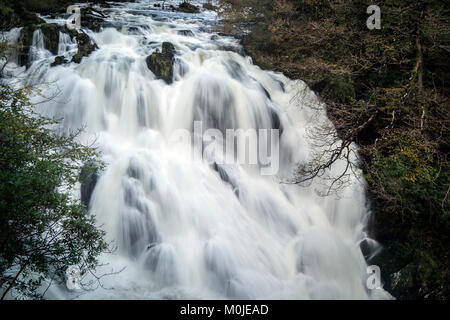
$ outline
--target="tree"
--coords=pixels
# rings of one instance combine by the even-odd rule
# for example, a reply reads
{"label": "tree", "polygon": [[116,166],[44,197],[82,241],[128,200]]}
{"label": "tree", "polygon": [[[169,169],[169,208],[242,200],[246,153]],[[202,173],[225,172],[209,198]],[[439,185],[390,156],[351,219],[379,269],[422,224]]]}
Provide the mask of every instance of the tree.
{"label": "tree", "polygon": [[1,83],[0,89],[0,299],[7,297],[42,298],[45,292],[44,284],[65,282],[65,272],[69,266],[77,265],[83,274],[94,269],[98,264],[97,256],[109,247],[103,240],[104,232],[96,228],[94,218],[87,213],[86,207],[72,197],[73,187],[80,178],[80,172],[84,163],[96,161],[97,157],[95,150],[74,142],[79,132],[64,136],[56,134],[51,128],[57,122],[41,116],[34,111],[28,97],[31,92],[30,87],[15,90]]}

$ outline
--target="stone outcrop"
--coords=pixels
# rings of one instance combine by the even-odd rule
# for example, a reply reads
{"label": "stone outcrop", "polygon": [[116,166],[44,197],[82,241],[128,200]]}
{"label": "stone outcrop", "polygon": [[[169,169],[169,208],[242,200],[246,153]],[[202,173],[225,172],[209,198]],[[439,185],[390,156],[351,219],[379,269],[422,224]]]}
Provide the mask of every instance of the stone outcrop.
{"label": "stone outcrop", "polygon": [[58,54],[59,36],[59,32],[61,27],[56,24],[44,24],[40,26],[40,28],[44,36],[44,42],[45,48],[51,52],[54,55]]}
{"label": "stone outcrop", "polygon": [[44,47],[48,50],[54,55],[58,54],[59,36],[59,31],[64,32],[70,34],[72,38],[78,34],[75,30],[69,31],[66,27],[62,27],[56,24],[48,24],[44,23],[39,25],[30,25],[23,27],[20,33],[18,40],[18,48],[17,50],[19,62],[20,65],[23,66],[27,65],[29,61],[29,52],[32,45],[33,39],[33,35],[36,30],[41,29],[43,35],[44,41]]}
{"label": "stone outcrop", "polygon": [[176,10],[180,12],[189,13],[197,13],[200,11],[198,7],[191,4],[187,2],[184,2],[180,4]]}
{"label": "stone outcrop", "polygon": [[173,80],[173,74],[174,56],[175,50],[174,45],[168,42],[164,42],[162,45],[162,52],[155,52],[150,55],[146,60],[147,65],[150,70],[154,73],[157,78],[162,79],[167,83],[171,84]]}
{"label": "stone outcrop", "polygon": [[57,56],[54,61],[51,65],[51,67],[53,67],[67,63],[69,62],[62,56]]}
{"label": "stone outcrop", "polygon": [[88,56],[94,51],[98,48],[96,44],[92,42],[88,35],[83,32],[79,32],[76,37],[78,47],[78,51],[73,57],[71,62],[80,63],[83,57],[87,57]]}

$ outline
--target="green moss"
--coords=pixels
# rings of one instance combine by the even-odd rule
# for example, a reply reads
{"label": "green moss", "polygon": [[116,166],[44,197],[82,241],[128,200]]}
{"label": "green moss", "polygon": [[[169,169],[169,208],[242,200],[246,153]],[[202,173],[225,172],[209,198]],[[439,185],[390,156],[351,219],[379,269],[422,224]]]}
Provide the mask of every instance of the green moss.
{"label": "green moss", "polygon": [[59,37],[59,31],[60,27],[56,24],[44,24],[40,27],[44,36],[44,42],[45,48],[55,55],[58,53]]}
{"label": "green moss", "polygon": [[163,79],[168,84],[172,83],[173,79],[173,74],[174,54],[175,48],[171,43],[165,42],[162,45],[162,53],[156,52],[152,53],[146,60],[148,68],[159,78]]}

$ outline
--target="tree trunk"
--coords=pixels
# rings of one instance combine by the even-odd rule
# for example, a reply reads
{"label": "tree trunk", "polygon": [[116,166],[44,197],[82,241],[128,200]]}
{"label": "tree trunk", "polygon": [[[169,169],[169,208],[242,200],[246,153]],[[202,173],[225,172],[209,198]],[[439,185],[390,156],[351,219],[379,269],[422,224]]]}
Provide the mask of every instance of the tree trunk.
{"label": "tree trunk", "polygon": [[0,300],[4,300],[4,299],[7,294],[12,288],[13,287],[15,282],[19,276],[23,271],[24,270],[27,263],[24,263],[21,267],[20,269],[14,278],[15,279],[12,279],[9,285],[5,291],[3,293],[0,299]]}

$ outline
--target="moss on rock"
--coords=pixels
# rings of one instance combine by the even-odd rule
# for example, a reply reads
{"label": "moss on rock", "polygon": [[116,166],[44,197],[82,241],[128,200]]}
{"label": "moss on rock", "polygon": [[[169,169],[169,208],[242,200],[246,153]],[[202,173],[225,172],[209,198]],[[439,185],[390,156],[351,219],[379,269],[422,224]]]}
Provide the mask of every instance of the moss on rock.
{"label": "moss on rock", "polygon": [[152,53],[146,60],[148,68],[154,73],[156,77],[164,80],[168,84],[172,83],[173,79],[173,73],[174,55],[175,49],[172,43],[167,42],[162,43],[162,53],[156,52]]}
{"label": "moss on rock", "polygon": [[88,35],[86,33],[82,32],[77,34],[76,38],[78,47],[78,51],[77,52],[73,57],[71,62],[80,63],[83,57],[87,57],[88,56],[94,51],[98,48],[96,44],[92,42]]}
{"label": "moss on rock", "polygon": [[63,56],[56,56],[54,62],[50,65],[53,67],[64,64],[68,62]]}
{"label": "moss on rock", "polygon": [[56,24],[44,24],[40,26],[40,28],[44,36],[44,42],[45,48],[55,55],[58,53],[59,37],[59,33],[60,27]]}
{"label": "moss on rock", "polygon": [[23,27],[20,33],[18,40],[18,47],[17,51],[18,57],[18,62],[20,66],[24,66],[28,64],[29,60],[29,51],[32,44],[33,34],[37,27],[36,25],[28,25],[30,26]]}
{"label": "moss on rock", "polygon": [[191,4],[187,2],[184,2],[180,4],[176,10],[180,12],[189,13],[197,13],[199,12],[199,8],[198,7]]}

